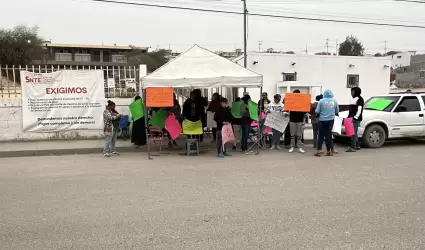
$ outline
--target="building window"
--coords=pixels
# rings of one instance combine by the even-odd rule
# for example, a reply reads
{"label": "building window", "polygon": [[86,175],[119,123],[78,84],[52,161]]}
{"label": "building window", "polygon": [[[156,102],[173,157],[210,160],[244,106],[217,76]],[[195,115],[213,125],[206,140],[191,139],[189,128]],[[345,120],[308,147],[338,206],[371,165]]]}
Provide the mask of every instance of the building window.
{"label": "building window", "polygon": [[296,71],[295,73],[284,73],[286,72],[282,73],[283,77],[283,81],[297,81],[297,75]]}
{"label": "building window", "polygon": [[353,75],[349,74],[348,76],[347,74],[347,88],[351,88],[358,87],[359,85],[359,75]]}
{"label": "building window", "polygon": [[419,78],[425,78],[425,71],[419,71]]}
{"label": "building window", "polygon": [[398,59],[401,59],[403,57],[401,56],[397,56]]}

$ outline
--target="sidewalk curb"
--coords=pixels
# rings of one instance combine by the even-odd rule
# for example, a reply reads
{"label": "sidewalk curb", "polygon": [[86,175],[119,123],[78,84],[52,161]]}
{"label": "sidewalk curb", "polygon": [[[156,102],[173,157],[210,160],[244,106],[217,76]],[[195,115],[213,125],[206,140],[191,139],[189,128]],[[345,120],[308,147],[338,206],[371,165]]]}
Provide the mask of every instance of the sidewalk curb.
{"label": "sidewalk curb", "polygon": [[[51,149],[29,150],[3,151],[0,151],[0,158],[11,158],[22,157],[45,156],[52,156],[73,155],[102,154],[102,148],[91,148],[82,148],[60,149]],[[131,146],[126,147],[117,147],[117,151],[125,153],[131,152],[138,153],[147,153],[147,147],[136,148]],[[216,150],[216,145],[214,144],[201,144],[201,150]],[[175,149],[169,150],[171,153],[176,152],[181,152],[182,148],[180,145],[180,149]],[[311,140],[305,140],[305,144],[311,144],[314,142]],[[164,147],[164,150],[167,151],[169,147]]]}

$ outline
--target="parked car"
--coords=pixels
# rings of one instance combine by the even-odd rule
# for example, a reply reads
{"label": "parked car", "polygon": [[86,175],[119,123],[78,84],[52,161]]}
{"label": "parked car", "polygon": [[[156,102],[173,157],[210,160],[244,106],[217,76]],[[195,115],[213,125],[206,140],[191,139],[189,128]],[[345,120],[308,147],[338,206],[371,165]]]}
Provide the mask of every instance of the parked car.
{"label": "parked car", "polygon": [[[366,101],[363,113],[363,118],[358,131],[358,135],[364,147],[373,148],[377,148],[382,147],[385,142],[390,139],[418,138],[425,137],[425,120],[424,116],[425,112],[425,93],[417,93],[410,92],[406,93],[397,93],[379,96],[375,96]],[[367,106],[379,98],[393,101],[384,110],[376,110]],[[337,140],[341,140],[345,136],[345,129],[343,128],[341,136],[333,137]],[[340,116],[344,118],[348,117],[348,111],[340,112]]]}

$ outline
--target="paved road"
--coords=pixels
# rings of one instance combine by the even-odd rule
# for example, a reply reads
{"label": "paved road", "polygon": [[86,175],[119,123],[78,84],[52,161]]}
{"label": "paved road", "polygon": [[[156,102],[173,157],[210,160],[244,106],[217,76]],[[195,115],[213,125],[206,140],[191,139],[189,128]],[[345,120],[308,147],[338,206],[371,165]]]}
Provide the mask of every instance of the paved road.
{"label": "paved road", "polygon": [[148,162],[144,154],[128,153],[118,157],[106,159],[96,155],[0,159],[0,249],[256,249],[425,249],[425,145],[408,146],[391,146],[377,150],[364,150],[355,154],[316,158],[311,155],[291,154],[280,152],[265,152],[259,156],[236,155],[231,158],[220,160],[215,158],[213,154],[200,157],[164,156]]}

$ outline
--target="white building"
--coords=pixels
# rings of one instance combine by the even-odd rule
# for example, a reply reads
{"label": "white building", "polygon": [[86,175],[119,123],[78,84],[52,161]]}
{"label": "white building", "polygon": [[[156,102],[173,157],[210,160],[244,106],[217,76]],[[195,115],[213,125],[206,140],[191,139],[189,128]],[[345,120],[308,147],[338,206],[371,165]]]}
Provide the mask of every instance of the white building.
{"label": "white building", "polygon": [[[389,93],[390,77],[391,59],[383,57],[357,57],[335,56],[309,55],[256,53],[252,52],[247,54],[247,68],[255,72],[263,75],[263,87],[262,91],[269,93],[269,99],[272,99],[274,94],[278,93],[282,95],[297,89],[304,93],[310,93],[312,96],[312,101],[327,88],[331,89],[340,105],[345,105],[349,103],[350,95],[350,88],[357,86],[362,88],[363,97],[366,99],[374,95]],[[247,91],[255,101],[259,99],[260,93],[260,89],[247,89]],[[243,66],[243,56],[234,60],[239,64]],[[239,96],[243,96],[243,89],[238,91]]]}
{"label": "white building", "polygon": [[391,65],[393,69],[409,66],[411,65],[411,56],[415,54],[415,52],[402,52],[386,57],[393,60]]}

